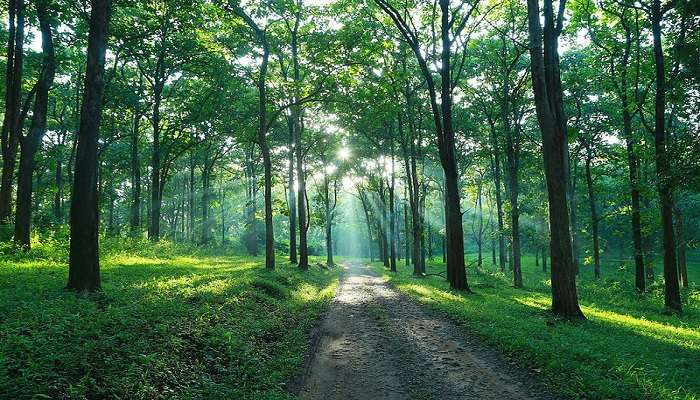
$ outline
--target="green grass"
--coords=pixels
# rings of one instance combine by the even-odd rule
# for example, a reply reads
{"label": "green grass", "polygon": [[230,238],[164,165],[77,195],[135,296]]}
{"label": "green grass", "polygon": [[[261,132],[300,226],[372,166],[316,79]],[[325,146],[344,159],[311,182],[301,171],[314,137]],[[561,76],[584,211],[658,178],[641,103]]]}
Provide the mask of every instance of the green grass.
{"label": "green grass", "polygon": [[[468,331],[478,335],[486,342],[500,349],[519,361],[519,365],[535,371],[552,391],[567,397],[586,399],[700,399],[700,288],[694,284],[683,292],[684,312],[681,316],[664,314],[663,309],[663,287],[659,281],[651,285],[647,294],[636,295],[630,267],[620,268],[608,263],[603,270],[603,279],[594,282],[590,266],[583,266],[578,283],[580,303],[588,320],[580,324],[557,320],[547,311],[550,307],[549,277],[534,265],[534,258],[524,257],[525,290],[512,288],[509,272],[503,275],[491,266],[489,271],[482,270],[478,275],[470,269],[470,284],[475,294],[455,293],[441,277],[412,278],[410,268],[403,267],[394,275],[379,265],[373,264],[395,287],[421,302],[451,316]],[[428,274],[444,271],[444,265],[431,263]],[[691,281],[698,282],[697,266],[690,265]]]}
{"label": "green grass", "polygon": [[280,261],[276,272],[265,271],[261,258],[217,256],[213,250],[187,257],[174,255],[175,251],[167,245],[150,247],[137,252],[118,245],[102,260],[103,292],[88,298],[64,291],[67,269],[62,257],[46,257],[40,250],[26,257],[6,255],[0,260],[0,398],[25,399],[76,399],[95,398],[136,399],[176,398],[183,399],[293,399],[283,385],[298,374],[308,347],[308,334],[335,294],[339,269],[329,270],[314,268],[302,274],[294,267]]}

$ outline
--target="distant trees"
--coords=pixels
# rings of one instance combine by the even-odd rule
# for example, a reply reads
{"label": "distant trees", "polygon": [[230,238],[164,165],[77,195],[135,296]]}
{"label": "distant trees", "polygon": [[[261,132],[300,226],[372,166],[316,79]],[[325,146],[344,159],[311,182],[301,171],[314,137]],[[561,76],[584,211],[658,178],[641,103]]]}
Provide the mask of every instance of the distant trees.
{"label": "distant trees", "polygon": [[[468,291],[467,273],[501,270],[517,288],[527,285],[526,255],[535,253],[537,264],[552,275],[552,311],[568,319],[583,318],[576,297],[576,279],[610,276],[612,263],[623,277],[630,259],[630,280],[643,293],[663,255],[667,309],[680,312],[682,288],[688,285],[688,262],[697,239],[697,122],[697,24],[688,1],[661,3],[655,0],[631,4],[612,1],[541,2],[490,2],[409,1],[339,2],[323,5],[297,0],[257,3],[164,1],[160,0],[115,4],[112,18],[109,3],[93,0],[91,22],[84,11],[63,0],[8,0],[7,46],[0,189],[0,236],[25,249],[45,237],[63,238],[65,211],[71,207],[70,288],[88,292],[99,287],[98,236],[163,239],[205,246],[224,245],[256,256],[264,245],[267,268],[275,268],[282,252],[301,270],[310,269],[309,256],[324,253],[329,266],[340,252],[360,252],[396,271],[409,265],[416,277],[433,275],[441,252],[451,288]],[[110,18],[110,35],[101,27]]]}

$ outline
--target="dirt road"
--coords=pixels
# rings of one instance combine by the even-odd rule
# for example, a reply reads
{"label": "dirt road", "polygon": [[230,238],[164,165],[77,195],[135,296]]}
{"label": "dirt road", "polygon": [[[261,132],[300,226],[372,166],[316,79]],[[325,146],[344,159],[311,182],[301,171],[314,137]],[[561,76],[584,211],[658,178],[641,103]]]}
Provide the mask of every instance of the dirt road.
{"label": "dirt road", "polygon": [[500,355],[467,335],[462,328],[428,310],[392,289],[378,276],[366,266],[355,263],[347,266],[338,294],[320,328],[317,350],[302,381],[299,398],[313,400],[387,399],[495,399],[553,399],[539,390],[529,375],[520,372]]}

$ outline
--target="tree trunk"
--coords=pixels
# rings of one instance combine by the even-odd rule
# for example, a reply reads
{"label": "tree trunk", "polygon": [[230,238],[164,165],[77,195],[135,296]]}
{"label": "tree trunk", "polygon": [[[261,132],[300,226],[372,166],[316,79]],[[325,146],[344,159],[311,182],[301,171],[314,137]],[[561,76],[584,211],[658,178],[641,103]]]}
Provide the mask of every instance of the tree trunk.
{"label": "tree trunk", "polygon": [[[549,204],[549,213],[551,237],[550,246],[551,255],[552,307],[553,313],[568,319],[580,319],[584,318],[577,301],[576,276],[573,260],[566,193],[567,184],[565,155],[567,143],[566,121],[564,117],[558,54],[558,36],[561,31],[564,16],[560,14],[556,28],[553,13],[552,0],[544,0],[544,38],[540,21],[539,0],[528,0],[528,24],[530,47],[532,80],[537,116],[543,139],[543,152]],[[561,4],[559,9],[563,12],[565,4]]]}
{"label": "tree trunk", "polygon": [[684,218],[680,209],[677,205],[674,208],[678,246],[677,254],[678,260],[678,268],[681,287],[687,288],[689,284],[687,269],[687,256],[686,252],[687,248],[687,243],[685,237],[685,231]]}
{"label": "tree trunk", "polygon": [[[510,203],[511,231],[511,263],[513,271],[514,285],[517,289],[523,287],[521,263],[521,252],[519,222],[519,153],[518,145],[514,143],[508,143],[507,158],[508,156],[508,172]],[[508,141],[511,142],[510,138]]]}
{"label": "tree trunk", "polygon": [[654,138],[655,142],[657,186],[660,203],[663,242],[664,264],[665,298],[665,306],[669,309],[679,312],[682,310],[678,278],[678,273],[676,261],[676,246],[673,225],[673,204],[669,161],[666,146],[665,117],[665,107],[666,103],[665,96],[666,86],[664,60],[661,38],[661,22],[662,16],[660,0],[652,0],[651,13],[655,70],[656,76],[655,114]]}
{"label": "tree trunk", "polygon": [[226,196],[224,185],[223,173],[221,173],[220,184],[220,196],[219,201],[220,205],[221,225],[221,244],[223,245],[226,240],[226,223],[225,202]]}
{"label": "tree trunk", "polygon": [[470,291],[467,281],[464,257],[463,225],[460,201],[459,179],[455,151],[455,136],[452,121],[452,89],[450,59],[451,49],[449,8],[450,4],[449,0],[440,0],[441,18],[442,66],[440,70],[441,80],[441,86],[442,136],[439,142],[441,161],[445,175],[446,197],[447,243],[447,259],[448,279],[453,289]]}
{"label": "tree trunk", "polygon": [[[397,262],[396,258],[397,254],[396,231],[395,202],[395,179],[394,162],[395,164],[394,155],[394,148],[393,137],[390,139],[391,143],[391,165],[389,189],[389,199],[390,237],[390,269],[393,273],[397,271]],[[390,132],[391,135],[394,132]]]}
{"label": "tree trunk", "polygon": [[194,241],[194,230],[195,208],[195,165],[194,154],[195,153],[191,152],[189,162],[189,171],[188,192],[188,236],[191,241]]}
{"label": "tree trunk", "polygon": [[132,128],[131,149],[131,195],[132,194],[130,226],[132,236],[138,236],[141,223],[140,219],[141,197],[141,170],[139,154],[139,137],[140,121],[141,117],[138,110],[135,111]]}
{"label": "tree trunk", "polygon": [[298,264],[297,249],[297,205],[294,181],[294,174],[295,164],[294,159],[295,131],[294,122],[290,120],[288,123],[289,137],[288,164],[288,201],[289,223],[289,258],[291,264]]}
{"label": "tree trunk", "polygon": [[597,208],[593,186],[593,181],[591,169],[591,165],[593,156],[592,152],[591,143],[587,143],[587,153],[585,169],[586,169],[586,177],[588,192],[591,220],[591,232],[593,243],[594,275],[596,279],[600,278],[601,273],[600,268],[600,258],[599,231],[599,222]]}
{"label": "tree trunk", "polygon": [[[324,175],[324,191],[323,195],[324,197],[325,219],[325,229],[326,249],[326,253],[327,257],[326,264],[329,267],[333,266],[333,252],[332,229],[331,212],[329,192],[329,182],[328,175],[326,172]],[[324,162],[325,165],[325,159]]]}
{"label": "tree trunk", "polygon": [[206,157],[204,163],[204,167],[202,170],[202,196],[201,200],[202,214],[202,227],[201,244],[208,244],[211,240],[211,231],[210,208],[211,186],[211,168],[209,159]]}
{"label": "tree trunk", "polygon": [[303,128],[298,119],[295,128],[296,133],[295,135],[296,143],[295,147],[296,155],[296,168],[298,188],[297,187],[299,237],[299,268],[303,270],[308,269],[308,251],[307,236],[309,225],[307,221],[306,186],[306,179],[303,163],[303,152],[301,146],[303,142],[302,140]]}
{"label": "tree trunk", "polygon": [[[493,123],[490,121],[490,138],[492,150],[492,165],[494,178],[495,194],[497,210],[497,219],[498,257],[498,264],[501,272],[504,272],[506,263],[505,258],[505,239],[503,235],[504,230],[503,207],[503,203],[501,189],[501,173],[499,145],[497,140],[496,129]],[[506,124],[507,114],[504,120],[504,127]],[[509,130],[505,126],[503,130]]]}
{"label": "tree trunk", "polygon": [[161,154],[160,139],[161,127],[160,108],[162,100],[162,93],[164,81],[158,80],[154,88],[154,101],[152,115],[153,141],[152,148],[151,171],[151,207],[149,233],[149,239],[155,242],[159,241],[160,237],[160,221],[162,200],[161,185]]}
{"label": "tree trunk", "polygon": [[[511,267],[512,265],[514,287],[519,288],[523,286],[521,263],[521,250],[519,224],[519,166],[520,144],[520,131],[521,127],[518,121],[516,121],[514,133],[511,131],[509,122],[507,123],[506,148],[507,167],[508,171],[507,177],[509,190],[510,202],[511,234]],[[508,120],[507,104],[502,111],[504,120]]]}
{"label": "tree trunk", "polygon": [[5,112],[0,141],[0,145],[2,153],[2,171],[0,177],[0,224],[9,223],[12,211],[11,199],[12,195],[14,170],[21,129],[21,91],[23,75],[23,47],[25,22],[24,11],[25,5],[23,0],[9,0],[9,21],[6,78],[6,97]]}
{"label": "tree trunk", "polygon": [[634,139],[632,131],[632,117],[628,110],[626,93],[623,97],[623,124],[626,140],[626,149],[628,161],[631,197],[631,217],[633,244],[633,251],[635,263],[635,285],[637,290],[641,292],[645,291],[645,276],[644,253],[642,243],[641,213],[640,209],[641,197],[639,186],[639,182],[638,161],[634,147]]}
{"label": "tree trunk", "polygon": [[[577,207],[576,185],[577,179],[578,160],[576,157],[571,160],[568,156],[565,160],[569,166],[569,175],[567,180],[568,186],[569,215],[571,232],[571,244],[574,269],[578,276],[579,270],[579,235],[578,230]],[[573,166],[569,165],[573,162]],[[568,147],[566,151],[568,152]]]}
{"label": "tree trunk", "polygon": [[267,141],[266,93],[265,82],[266,73],[269,56],[269,51],[265,40],[263,60],[260,70],[260,76],[258,84],[259,96],[259,121],[258,144],[260,147],[263,160],[264,176],[265,237],[266,253],[265,262],[266,269],[271,270],[275,268],[275,251],[273,225],[272,192],[272,164],[270,150]]}
{"label": "tree trunk", "polygon": [[37,1],[36,6],[42,38],[43,63],[42,72],[36,87],[36,92],[31,125],[28,135],[24,136],[20,135],[20,166],[18,179],[17,202],[14,236],[14,241],[22,247],[28,250],[30,246],[30,239],[32,212],[32,183],[35,165],[34,158],[46,130],[47,113],[49,96],[49,91],[53,83],[55,67],[54,51],[50,17],[45,1]]}
{"label": "tree trunk", "polygon": [[89,29],[84,97],[82,102],[80,126],[78,133],[70,222],[71,230],[69,261],[69,272],[67,288],[81,292],[88,292],[99,290],[101,286],[99,263],[98,230],[97,155],[100,121],[101,123],[104,88],[104,73],[107,33],[111,12],[111,0],[92,0]]}
{"label": "tree trunk", "polygon": [[56,191],[54,195],[54,203],[53,210],[54,216],[56,223],[61,224],[63,223],[63,144],[60,144],[57,150],[55,175],[55,179]]}
{"label": "tree trunk", "polygon": [[374,242],[372,236],[371,221],[369,213],[369,206],[366,191],[363,189],[358,188],[358,195],[360,199],[365,217],[367,229],[367,243],[368,257],[370,258],[370,262],[374,262],[374,257],[373,246]]}

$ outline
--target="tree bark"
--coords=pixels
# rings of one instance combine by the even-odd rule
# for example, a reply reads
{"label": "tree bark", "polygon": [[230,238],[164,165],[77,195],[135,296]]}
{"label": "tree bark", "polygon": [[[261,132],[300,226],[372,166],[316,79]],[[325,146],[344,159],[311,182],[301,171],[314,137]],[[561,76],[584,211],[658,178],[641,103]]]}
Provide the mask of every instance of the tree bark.
{"label": "tree bark", "polygon": [[[521,251],[519,221],[519,153],[519,133],[515,133],[516,138],[507,137],[506,151],[507,155],[508,172],[510,205],[511,231],[511,262],[514,280],[514,286],[520,289],[523,285],[521,263]],[[515,128],[519,131],[519,126]]]}
{"label": "tree bark", "polygon": [[32,210],[32,186],[35,164],[35,156],[46,130],[49,91],[53,83],[55,72],[55,60],[51,23],[46,1],[37,1],[36,6],[40,27],[42,39],[43,62],[41,75],[37,84],[31,125],[29,132],[26,136],[20,135],[20,165],[18,178],[17,201],[14,235],[14,241],[22,247],[28,250],[30,246],[30,241]]}
{"label": "tree bark", "polygon": [[678,248],[677,252],[680,283],[683,288],[687,288],[689,284],[687,268],[687,243],[685,237],[685,232],[684,217],[679,207],[674,207],[674,211],[676,226],[676,230],[678,242]]}
{"label": "tree bark", "polygon": [[92,292],[101,288],[99,261],[98,234],[99,216],[98,211],[97,174],[97,151],[100,125],[102,114],[104,87],[104,70],[109,21],[111,14],[111,0],[92,0],[87,53],[87,64],[81,115],[80,127],[78,134],[70,221],[71,231],[69,261],[69,274],[67,288],[81,292]]}
{"label": "tree bark", "polygon": [[503,213],[503,203],[501,189],[501,178],[500,155],[495,126],[491,123],[490,130],[490,136],[492,151],[492,160],[494,180],[496,204],[497,208],[497,219],[498,257],[498,264],[501,272],[505,272],[505,239],[503,235],[504,228]]}
{"label": "tree bark", "polygon": [[211,223],[210,210],[211,188],[211,171],[212,165],[208,157],[205,157],[204,164],[202,171],[202,196],[201,200],[202,214],[202,225],[201,244],[208,244],[211,240]]}
{"label": "tree bark", "polygon": [[597,280],[601,275],[600,264],[599,226],[599,220],[595,196],[595,192],[593,186],[593,181],[591,167],[593,155],[592,150],[592,145],[589,141],[587,144],[587,155],[585,168],[589,202],[591,219],[591,232],[593,244],[594,271],[594,275]]}
{"label": "tree bark", "polygon": [[651,14],[654,60],[656,76],[655,115],[655,124],[654,129],[657,187],[660,203],[664,260],[665,304],[667,309],[679,312],[682,311],[676,259],[676,248],[672,210],[673,204],[669,161],[666,146],[665,117],[665,110],[666,102],[665,98],[666,84],[664,60],[661,38],[661,26],[662,14],[660,0],[652,0],[651,9]]}
{"label": "tree bark", "polygon": [[537,116],[543,139],[543,152],[549,204],[549,213],[551,237],[550,246],[551,257],[552,305],[552,313],[568,319],[584,319],[583,315],[578,304],[576,286],[576,272],[574,268],[566,193],[567,185],[565,153],[567,142],[566,122],[563,107],[558,54],[558,36],[562,28],[565,3],[561,1],[559,16],[555,27],[552,0],[544,0],[544,37],[540,20],[539,0],[527,0],[529,39],[530,43],[531,71]]}
{"label": "tree bark", "polygon": [[579,253],[580,253],[577,211],[577,205],[576,186],[577,180],[578,160],[576,154],[573,159],[567,157],[566,159],[569,170],[567,184],[569,207],[569,215],[571,235],[572,258],[575,271],[577,275],[579,271]]}
{"label": "tree bark", "polygon": [[295,130],[294,121],[289,120],[288,125],[289,136],[288,163],[288,201],[289,223],[289,259],[291,264],[298,264],[297,247],[297,207],[296,194],[294,182],[295,159],[294,154],[294,148],[296,141],[294,137],[295,135]]}
{"label": "tree bark", "polygon": [[628,163],[628,169],[630,180],[631,210],[631,219],[633,243],[633,251],[635,263],[635,288],[642,293],[645,289],[645,276],[644,253],[642,243],[641,210],[640,211],[641,196],[639,186],[639,182],[638,161],[634,147],[634,139],[632,131],[632,117],[628,110],[627,97],[625,93],[622,100],[623,108],[623,120],[626,143],[626,148]]}
{"label": "tree bark", "polygon": [[441,87],[442,135],[439,139],[440,158],[445,175],[446,197],[447,245],[447,259],[448,279],[453,289],[470,291],[467,281],[464,257],[463,226],[462,215],[460,204],[461,200],[455,150],[455,136],[452,121],[452,91],[450,57],[451,39],[449,33],[450,20],[449,15],[449,0],[440,0],[441,18],[442,66],[440,70],[441,80]]}
{"label": "tree bark", "polygon": [[[160,111],[162,100],[162,93],[164,88],[165,82],[162,76],[158,76],[154,85],[154,102],[152,110],[151,122],[153,130],[153,137],[151,161],[151,207],[149,231],[149,239],[155,242],[159,241],[160,237],[160,225],[162,200],[161,185],[161,122]],[[163,54],[160,54],[161,60],[159,66],[162,62]],[[161,75],[159,71],[155,75]]]}
{"label": "tree bark", "polygon": [[138,110],[135,110],[133,119],[131,143],[131,151],[130,155],[131,159],[131,197],[132,195],[131,209],[130,228],[132,236],[138,236],[141,224],[140,218],[141,198],[141,169],[139,153],[139,138],[140,122],[141,116]]}
{"label": "tree bark", "polygon": [[21,91],[23,75],[23,47],[25,22],[24,11],[25,5],[23,0],[9,0],[9,20],[6,77],[6,98],[4,119],[0,139],[0,144],[2,155],[2,170],[0,176],[0,224],[9,223],[12,211],[11,203],[14,169],[21,131]]}
{"label": "tree bark", "polygon": [[454,21],[450,17],[450,0],[440,0],[439,5],[441,13],[440,26],[441,56],[440,81],[440,91],[441,103],[438,104],[437,89],[432,73],[424,56],[415,32],[403,18],[402,13],[397,10],[384,0],[374,0],[386,13],[390,16],[413,51],[423,75],[426,80],[437,140],[440,159],[444,173],[445,183],[446,243],[448,280],[452,289],[469,291],[466,274],[464,256],[464,239],[462,215],[460,206],[461,198],[459,188],[459,180],[455,150],[455,137],[453,125],[452,106],[452,84],[451,51],[452,39],[449,34]]}
{"label": "tree bark", "polygon": [[374,262],[374,258],[373,245],[374,243],[372,235],[371,220],[369,212],[369,202],[366,191],[358,186],[358,196],[360,199],[363,208],[363,212],[365,217],[367,229],[367,247],[368,255],[370,262]]}

